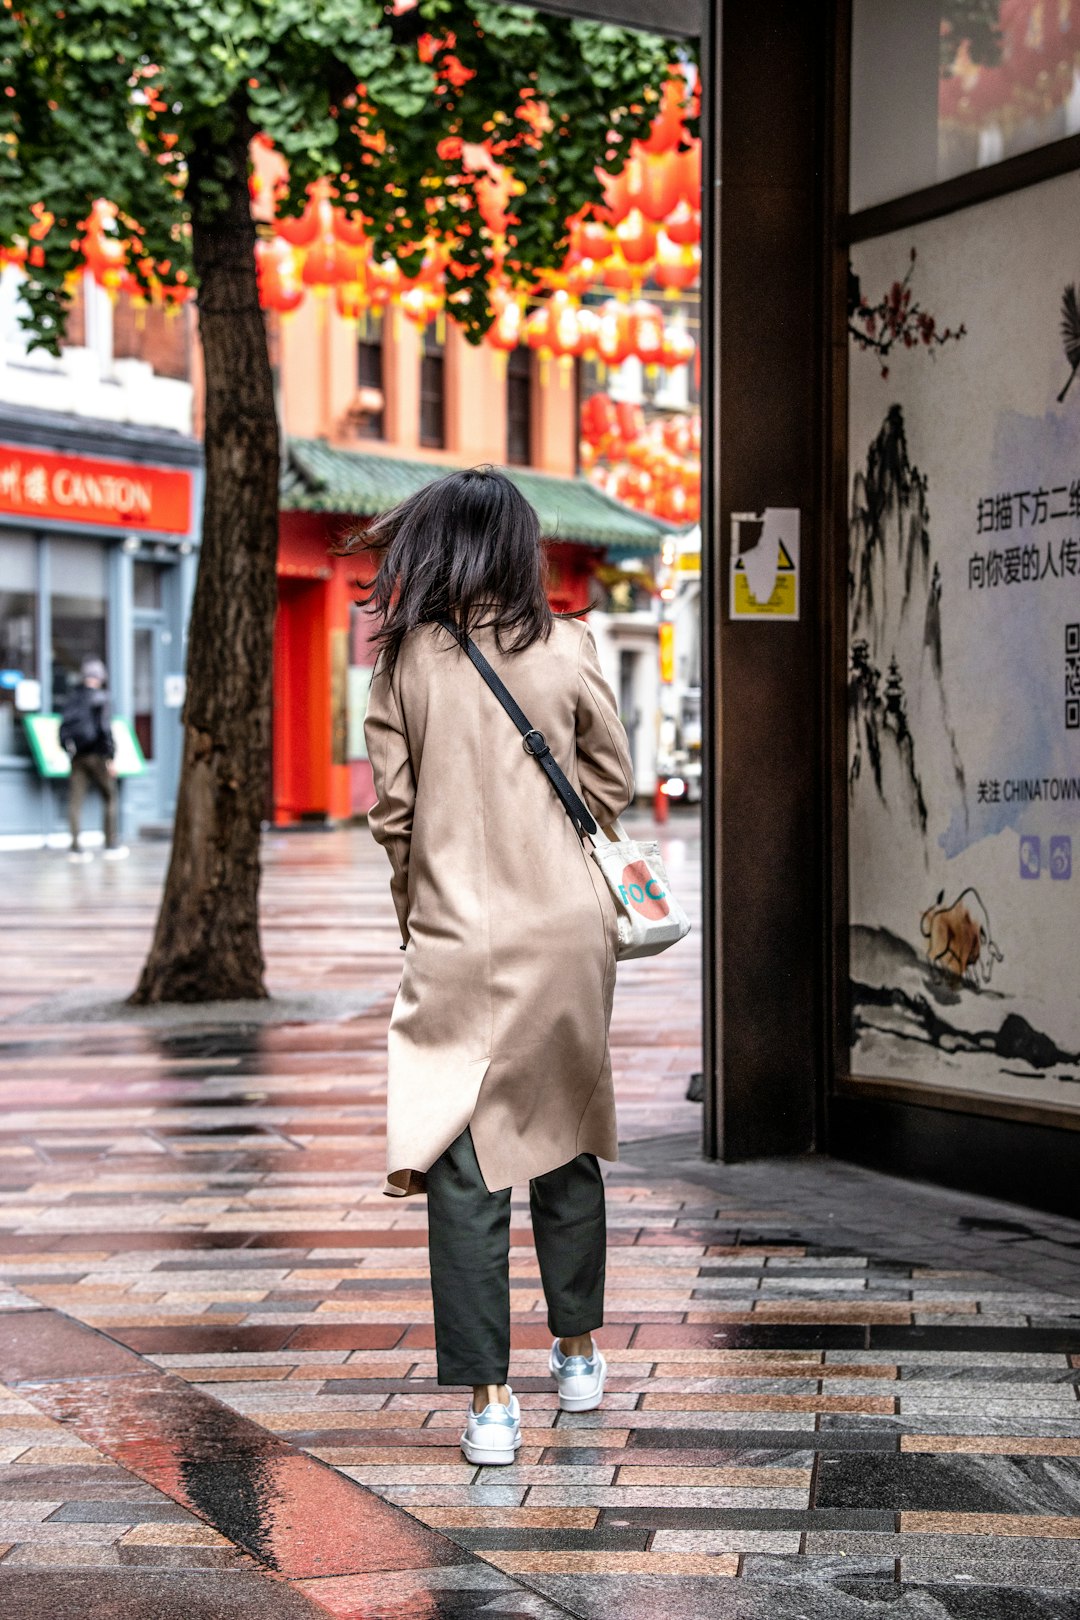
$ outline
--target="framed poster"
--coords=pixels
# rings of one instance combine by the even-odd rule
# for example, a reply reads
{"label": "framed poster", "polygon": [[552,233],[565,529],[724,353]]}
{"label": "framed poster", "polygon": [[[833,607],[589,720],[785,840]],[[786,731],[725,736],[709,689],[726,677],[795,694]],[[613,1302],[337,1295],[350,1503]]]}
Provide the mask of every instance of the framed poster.
{"label": "framed poster", "polygon": [[1076,230],[1080,176],[1074,173],[853,248],[852,268],[868,310],[882,293],[902,318],[913,303],[930,324],[883,356],[879,343],[853,342],[850,359],[847,681],[848,945],[849,1077],[966,1095],[966,1107],[1080,1110],[1080,1001],[1075,970],[1080,918],[1080,675],[1080,251]]}

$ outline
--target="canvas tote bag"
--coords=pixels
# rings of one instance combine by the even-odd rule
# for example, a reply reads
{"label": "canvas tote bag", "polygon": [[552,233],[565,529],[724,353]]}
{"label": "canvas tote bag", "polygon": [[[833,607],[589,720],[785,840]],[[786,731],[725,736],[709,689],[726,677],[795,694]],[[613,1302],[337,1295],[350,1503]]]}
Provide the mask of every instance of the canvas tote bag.
{"label": "canvas tote bag", "polygon": [[579,835],[590,843],[592,855],[601,869],[616,910],[618,929],[617,960],[621,961],[656,955],[686,936],[691,927],[686,914],[671,890],[658,842],[629,839],[617,820],[611,828],[601,829],[553,757],[543,733],[533,727],[509,691],[472,639],[461,635],[457,626],[445,617],[439,622],[458,642],[521,734],[523,746],[541,767]]}

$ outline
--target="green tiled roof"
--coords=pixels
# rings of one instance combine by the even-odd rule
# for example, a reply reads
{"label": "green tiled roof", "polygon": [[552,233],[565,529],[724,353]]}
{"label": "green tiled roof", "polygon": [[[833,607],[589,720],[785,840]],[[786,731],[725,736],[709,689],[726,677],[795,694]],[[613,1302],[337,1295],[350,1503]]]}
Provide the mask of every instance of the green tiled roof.
{"label": "green tiled roof", "polygon": [[[372,516],[387,510],[431,481],[453,469],[427,462],[337,449],[320,440],[290,439],[287,444],[281,480],[281,502],[284,509]],[[659,550],[667,526],[616,502],[584,479],[558,477],[518,468],[504,470],[538,512],[545,538],[610,548],[620,552],[650,553]]]}

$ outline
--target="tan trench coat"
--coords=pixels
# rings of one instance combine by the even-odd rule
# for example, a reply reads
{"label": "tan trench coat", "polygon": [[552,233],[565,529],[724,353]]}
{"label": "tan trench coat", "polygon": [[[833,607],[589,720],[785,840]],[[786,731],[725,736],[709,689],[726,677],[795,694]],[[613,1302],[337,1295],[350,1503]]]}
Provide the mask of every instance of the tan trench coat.
{"label": "tan trench coat", "polygon": [[[389,1029],[387,1194],[423,1191],[425,1170],[469,1124],[481,1170],[490,1191],[525,1182],[587,1152],[614,1160],[617,1143],[608,1038],[615,975],[616,917],[600,872],[508,716],[449,633],[430,625],[408,635],[390,681],[380,667],[373,678],[365,730],[378,798],[368,824],[390,857],[392,893],[405,946],[402,978]],[[490,631],[475,638],[601,824],[612,822],[631,802],[634,784],[626,739],[588,627],[575,620],[556,620],[550,638],[516,654],[500,654]]]}

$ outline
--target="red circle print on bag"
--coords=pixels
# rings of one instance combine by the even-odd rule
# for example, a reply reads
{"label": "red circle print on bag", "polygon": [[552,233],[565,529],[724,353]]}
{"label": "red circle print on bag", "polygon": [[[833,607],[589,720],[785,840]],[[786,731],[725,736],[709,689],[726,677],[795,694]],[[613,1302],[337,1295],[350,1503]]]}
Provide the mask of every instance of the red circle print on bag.
{"label": "red circle print on bag", "polygon": [[666,888],[643,860],[626,865],[618,891],[625,904],[647,919],[655,920],[668,916],[669,910]]}

